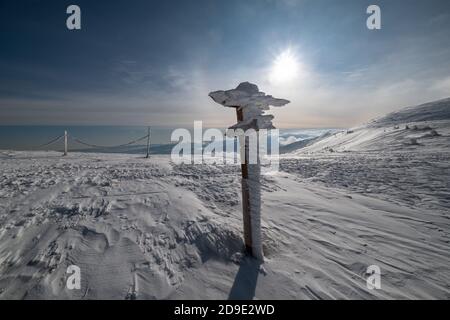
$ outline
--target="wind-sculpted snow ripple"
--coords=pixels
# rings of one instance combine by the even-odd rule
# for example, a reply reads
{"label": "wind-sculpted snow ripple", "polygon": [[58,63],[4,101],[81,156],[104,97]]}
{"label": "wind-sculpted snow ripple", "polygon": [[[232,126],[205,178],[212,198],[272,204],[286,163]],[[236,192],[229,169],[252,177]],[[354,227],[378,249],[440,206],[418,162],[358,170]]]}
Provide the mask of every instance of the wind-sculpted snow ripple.
{"label": "wind-sculpted snow ripple", "polygon": [[446,212],[450,207],[450,179],[450,153],[446,152],[434,153],[390,153],[389,155],[365,152],[354,152],[350,153],[317,154],[304,155],[300,158],[286,158],[281,160],[280,167],[282,171],[295,174],[302,180],[321,183],[329,187],[341,188],[365,194],[370,194],[385,199],[389,198],[405,205],[436,209]]}
{"label": "wind-sculpted snow ripple", "polygon": [[[240,196],[239,166],[187,165],[173,165],[168,157],[152,157],[148,159],[131,155],[109,154],[71,154],[64,158],[54,153],[18,152],[0,164],[0,299],[16,298],[101,299],[192,299],[227,298],[241,276],[258,278],[252,293],[257,299],[281,298],[334,299],[357,298],[448,298],[450,226],[447,211],[433,209],[446,197],[444,172],[448,169],[448,154],[394,155],[390,158],[374,153],[324,153],[281,160],[281,172],[263,177],[261,186],[262,200],[262,235],[265,264],[251,269],[242,254],[242,219]],[[364,269],[371,264],[379,264],[383,271],[382,290],[369,292],[365,286]],[[66,289],[67,267],[74,264],[81,268],[81,290]],[[409,204],[413,191],[423,200]]]}

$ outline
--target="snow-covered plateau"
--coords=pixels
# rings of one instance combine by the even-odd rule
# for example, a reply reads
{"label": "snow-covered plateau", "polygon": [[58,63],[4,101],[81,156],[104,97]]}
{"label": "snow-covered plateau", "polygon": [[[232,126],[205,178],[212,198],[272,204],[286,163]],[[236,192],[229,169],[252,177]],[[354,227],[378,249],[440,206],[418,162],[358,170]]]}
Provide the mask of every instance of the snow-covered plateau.
{"label": "snow-covered plateau", "polygon": [[[450,299],[450,98],[393,113],[356,128],[328,134],[306,141],[295,142],[281,157],[279,172],[263,176],[261,181],[264,264],[243,255],[240,165],[175,165],[166,154],[145,159],[138,155],[87,153],[70,153],[66,158],[55,152],[0,151],[0,299]],[[381,269],[381,289],[368,290],[366,268],[376,264]],[[67,267],[77,265],[81,271],[81,289],[70,290],[66,285],[68,277]]]}

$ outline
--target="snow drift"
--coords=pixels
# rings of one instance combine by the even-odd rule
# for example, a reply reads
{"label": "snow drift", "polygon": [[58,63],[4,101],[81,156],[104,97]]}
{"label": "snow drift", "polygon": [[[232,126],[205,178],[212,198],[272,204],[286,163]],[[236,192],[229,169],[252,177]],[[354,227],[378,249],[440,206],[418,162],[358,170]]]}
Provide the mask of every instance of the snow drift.
{"label": "snow drift", "polygon": [[[66,158],[55,152],[27,152],[1,151],[0,157],[0,299],[256,299],[450,299],[450,170],[449,127],[445,104],[439,103],[439,107],[428,109],[412,108],[401,116],[388,116],[396,122],[386,120],[324,137],[281,158],[280,172],[261,178],[262,239],[265,257],[264,265],[243,255],[239,165],[175,165],[166,155],[145,159],[136,155],[71,153]],[[381,274],[381,290],[369,290],[366,285],[366,270],[371,265],[380,266]],[[81,290],[69,290],[66,286],[69,265],[78,265],[81,271]]]}

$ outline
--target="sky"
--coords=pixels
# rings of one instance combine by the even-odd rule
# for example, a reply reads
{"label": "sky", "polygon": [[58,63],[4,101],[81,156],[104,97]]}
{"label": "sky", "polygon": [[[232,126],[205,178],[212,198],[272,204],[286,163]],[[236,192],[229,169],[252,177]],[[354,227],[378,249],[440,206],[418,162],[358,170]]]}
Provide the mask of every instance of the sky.
{"label": "sky", "polygon": [[[397,109],[450,96],[450,0],[234,0],[132,1],[44,0],[0,0],[0,125],[129,125],[192,126],[194,120],[202,120],[205,127],[228,127],[236,122],[234,111],[214,103],[208,96],[210,91],[232,89],[245,80],[257,84],[262,92],[292,101],[289,105],[273,111],[275,125],[280,128],[301,128],[350,127]],[[73,3],[81,8],[81,30],[68,30],[66,26],[66,8]],[[366,8],[373,3],[381,8],[381,30],[368,30]]]}

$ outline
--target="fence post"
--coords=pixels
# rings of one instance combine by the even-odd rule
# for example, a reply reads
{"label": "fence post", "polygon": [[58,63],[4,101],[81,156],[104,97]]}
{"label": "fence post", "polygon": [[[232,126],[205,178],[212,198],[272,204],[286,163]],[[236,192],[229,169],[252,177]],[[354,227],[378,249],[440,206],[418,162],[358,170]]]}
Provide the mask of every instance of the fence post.
{"label": "fence post", "polygon": [[67,130],[65,130],[64,133],[64,156],[67,156],[68,150],[68,145],[67,134]]}
{"label": "fence post", "polygon": [[147,143],[147,149],[146,158],[149,158],[150,150],[150,127],[151,129],[150,125],[148,128]]}

